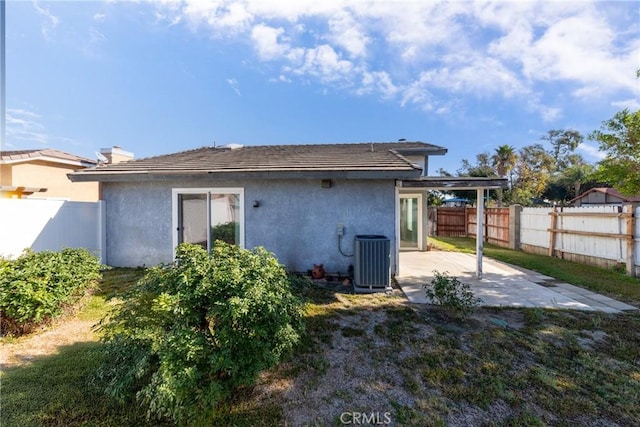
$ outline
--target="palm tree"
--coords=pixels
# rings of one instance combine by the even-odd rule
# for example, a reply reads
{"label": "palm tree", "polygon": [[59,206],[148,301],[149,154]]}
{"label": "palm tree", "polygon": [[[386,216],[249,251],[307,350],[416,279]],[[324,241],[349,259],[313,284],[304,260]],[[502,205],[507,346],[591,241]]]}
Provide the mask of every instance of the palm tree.
{"label": "palm tree", "polygon": [[[509,189],[511,189],[513,185],[513,178],[512,171],[516,165],[518,157],[513,147],[506,144],[504,144],[495,149],[495,153],[492,157],[492,163],[499,177],[504,178],[509,177]],[[502,207],[502,191],[501,188],[498,192],[498,206]]]}

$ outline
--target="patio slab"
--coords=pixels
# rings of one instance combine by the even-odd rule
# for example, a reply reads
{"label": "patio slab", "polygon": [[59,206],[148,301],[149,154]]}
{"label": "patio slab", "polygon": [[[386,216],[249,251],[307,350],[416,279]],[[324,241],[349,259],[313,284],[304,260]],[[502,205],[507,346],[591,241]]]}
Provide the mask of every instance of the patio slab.
{"label": "patio slab", "polygon": [[576,286],[558,281],[553,278],[535,272],[483,257],[483,278],[479,280],[475,278],[476,255],[454,252],[429,251],[425,252],[400,252],[400,274],[396,279],[409,300],[414,303],[429,303],[422,285],[431,281],[435,270],[441,273],[446,272],[464,283],[468,283],[476,296],[482,299],[481,306],[559,308],[616,313],[623,311],[637,310],[638,308]]}

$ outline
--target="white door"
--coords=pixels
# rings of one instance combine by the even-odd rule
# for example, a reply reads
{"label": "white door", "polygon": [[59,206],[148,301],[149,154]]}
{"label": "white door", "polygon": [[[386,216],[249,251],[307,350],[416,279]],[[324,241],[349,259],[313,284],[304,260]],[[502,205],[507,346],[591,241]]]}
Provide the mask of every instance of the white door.
{"label": "white door", "polygon": [[422,246],[422,201],[423,199],[421,194],[400,194],[400,207],[399,211],[400,215],[400,249],[405,250],[419,250]]}

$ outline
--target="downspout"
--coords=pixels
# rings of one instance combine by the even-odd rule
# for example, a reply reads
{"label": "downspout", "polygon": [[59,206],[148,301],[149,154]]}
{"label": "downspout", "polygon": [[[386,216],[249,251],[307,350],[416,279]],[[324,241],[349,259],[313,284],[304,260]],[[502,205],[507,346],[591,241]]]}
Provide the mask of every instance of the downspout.
{"label": "downspout", "polygon": [[396,180],[395,188],[394,207],[394,215],[395,243],[394,247],[395,269],[395,277],[399,276],[400,272],[400,261],[399,257],[400,243],[400,187],[402,186],[402,182],[400,180]]}

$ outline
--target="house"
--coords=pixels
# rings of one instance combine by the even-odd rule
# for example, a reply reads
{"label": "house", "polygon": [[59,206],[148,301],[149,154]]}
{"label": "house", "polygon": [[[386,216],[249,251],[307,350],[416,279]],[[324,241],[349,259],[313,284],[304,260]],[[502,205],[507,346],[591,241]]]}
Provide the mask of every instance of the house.
{"label": "house", "polygon": [[[176,245],[182,242],[198,243],[209,248],[213,240],[221,238],[247,248],[262,246],[274,253],[281,263],[294,271],[306,271],[321,262],[327,271],[347,273],[349,266],[354,264],[355,236],[383,236],[390,241],[390,271],[397,272],[398,250],[426,250],[426,215],[422,214],[429,188],[475,188],[476,181],[426,176],[430,156],[446,154],[446,148],[421,142],[403,142],[393,143],[370,143],[208,147],[121,163],[100,165],[68,174],[73,182],[100,182],[106,207],[106,263],[115,266],[136,266],[172,262]],[[503,185],[502,180],[486,180],[481,184],[495,189]]]}
{"label": "house", "polygon": [[576,207],[585,206],[608,205],[614,204],[615,205],[622,205],[628,203],[640,203],[640,196],[626,196],[622,194],[614,188],[599,187],[597,188],[593,188],[581,194],[567,203],[570,205]]}
{"label": "house", "polygon": [[95,201],[99,199],[99,184],[94,182],[80,183],[73,183],[68,179],[67,174],[76,170],[96,166],[97,161],[53,149],[47,149],[39,149],[12,151],[0,151],[0,197],[11,198],[43,197],[48,198],[61,198],[76,201]]}

